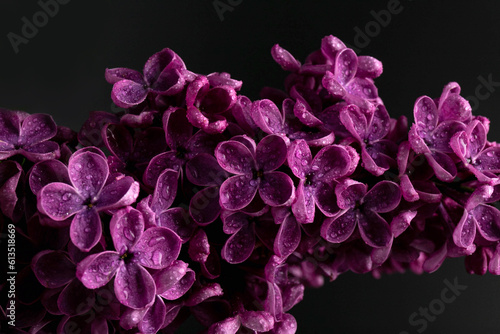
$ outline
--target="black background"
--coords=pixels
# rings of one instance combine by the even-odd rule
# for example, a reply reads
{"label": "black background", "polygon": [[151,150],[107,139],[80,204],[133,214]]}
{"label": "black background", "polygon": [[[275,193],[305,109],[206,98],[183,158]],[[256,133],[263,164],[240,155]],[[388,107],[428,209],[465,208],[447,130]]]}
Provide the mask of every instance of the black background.
{"label": "black background", "polygon": [[[0,107],[53,115],[57,123],[77,130],[92,110],[113,110],[109,94],[112,87],[104,81],[104,68],[109,67],[128,67],[140,70],[149,56],[165,47],[171,48],[181,56],[190,70],[206,74],[216,71],[225,71],[244,82],[242,93],[256,100],[261,86],[281,87],[285,74],[272,60],[269,49],[277,42],[302,61],[308,53],[319,48],[322,36],[333,34],[357,49],[384,62],[384,74],[375,82],[391,116],[407,115],[411,120],[414,100],[421,95],[439,96],[444,85],[450,81],[460,82],[463,96],[474,96],[481,77],[500,81],[500,4],[496,1],[471,1],[401,0],[399,13],[391,15],[390,21],[385,27],[375,24],[374,13],[386,9],[390,1],[280,1],[220,0],[224,3],[233,3],[232,9],[219,16],[212,1],[109,0],[93,1],[72,1],[59,7],[59,12],[26,44],[21,44],[17,55],[7,37],[9,31],[20,35],[24,17],[31,21],[34,14],[42,9],[36,1],[0,0]],[[436,273],[419,276],[413,274],[391,275],[378,280],[366,275],[346,274],[321,289],[307,291],[304,300],[291,311],[299,323],[299,333],[399,333],[404,330],[415,334],[421,326],[412,326],[408,319],[410,315],[439,298],[446,279],[452,282],[455,278],[468,288],[433,321],[428,323],[425,333],[500,333],[500,278],[488,274],[482,277],[468,275],[464,270],[462,259],[448,260]],[[488,116],[493,121],[488,139],[500,141],[499,125],[500,87],[493,87],[488,98],[483,98],[473,112]],[[363,31],[368,27],[372,36],[364,44],[356,43],[356,27]],[[188,324],[180,332],[191,333],[195,328]]]}

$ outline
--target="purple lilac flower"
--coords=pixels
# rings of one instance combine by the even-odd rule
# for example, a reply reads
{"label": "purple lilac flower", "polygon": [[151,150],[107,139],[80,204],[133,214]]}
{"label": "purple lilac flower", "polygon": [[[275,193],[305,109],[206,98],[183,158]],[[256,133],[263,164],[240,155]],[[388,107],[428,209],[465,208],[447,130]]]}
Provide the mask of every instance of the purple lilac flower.
{"label": "purple lilac flower", "polygon": [[292,197],[294,192],[293,182],[287,174],[275,170],[281,166],[286,160],[287,149],[285,140],[279,135],[268,135],[262,139],[256,147],[254,141],[250,138],[240,141],[234,139],[220,143],[215,150],[215,155],[220,166],[229,173],[237,174],[224,181],[220,189],[220,203],[223,208],[229,210],[239,210],[249,205],[258,191],[261,198],[265,203],[271,206],[278,206],[286,204]]}
{"label": "purple lilac flower", "polygon": [[486,147],[486,138],[487,132],[483,124],[479,120],[475,120],[468,124],[465,130],[457,133],[451,138],[450,146],[458,157],[459,157],[466,168],[476,176],[479,181],[493,184],[498,182],[498,177],[496,174],[500,173],[500,147],[494,146],[490,147]]}
{"label": "purple lilac flower", "polygon": [[164,49],[149,58],[143,69],[143,73],[133,70],[125,68],[119,68],[107,69],[105,75],[108,82],[113,85],[111,96],[115,104],[120,107],[125,108],[133,107],[145,101],[149,94],[164,95],[173,95],[178,93],[184,88],[185,80],[183,73],[185,69],[185,65],[180,57],[170,49]]}
{"label": "purple lilac flower", "polygon": [[401,193],[398,185],[390,181],[382,181],[373,186],[368,192],[365,184],[347,178],[344,182],[337,185],[335,191],[337,198],[338,206],[343,210],[340,214],[331,218],[327,218],[323,224],[321,231],[321,236],[328,241],[334,243],[339,243],[347,240],[353,233],[357,225],[362,238],[366,244],[372,247],[383,247],[388,245],[392,240],[392,234],[386,220],[381,217],[379,213],[389,212],[395,209],[399,204],[401,197]]}
{"label": "purple lilac flower", "polygon": [[18,189],[22,188],[22,186],[24,179],[24,172],[20,164],[14,161],[2,161],[0,164],[0,198],[2,199],[0,202],[0,207],[2,214],[14,221],[18,221],[23,213],[22,210],[22,199],[18,193]]}
{"label": "purple lilac flower", "polygon": [[40,114],[35,114],[31,115],[24,112],[0,109],[0,159],[4,160],[14,155],[19,154],[34,162],[47,159],[59,158],[60,153],[58,144],[53,141],[49,141],[57,134],[57,127],[53,119],[50,115]]}
{"label": "purple lilac flower", "polygon": [[99,212],[119,208],[134,203],[139,193],[139,184],[130,177],[113,176],[108,180],[109,171],[106,160],[100,155],[90,151],[85,151],[81,153],[76,153],[71,157],[68,165],[69,177],[71,184],[56,182],[51,183],[43,187],[38,194],[38,206],[40,211],[56,221],[62,221],[74,215],[71,225],[70,236],[73,243],[83,251],[87,251],[97,244],[102,235],[102,227]]}
{"label": "purple lilac flower", "polygon": [[327,216],[333,216],[339,209],[336,202],[335,191],[336,180],[349,175],[354,171],[360,158],[354,150],[350,151],[348,147],[336,145],[330,145],[321,149],[313,159],[310,148],[304,140],[296,140],[290,147],[288,151],[288,162],[293,174],[299,178],[300,182],[297,188],[296,195],[296,199],[292,205],[292,211],[299,222],[303,224],[312,223],[314,220],[316,206]]}
{"label": "purple lilac flower", "polygon": [[460,87],[455,83],[450,83],[445,87],[441,96],[437,103],[429,97],[425,96],[420,97],[415,103],[414,112],[415,122],[411,128],[409,135],[409,140],[414,151],[419,154],[424,154],[435,173],[437,178],[443,181],[450,182],[456,175],[457,171],[455,163],[448,154],[453,152],[450,143],[451,138],[458,132],[466,130],[464,122],[469,122],[471,118],[471,108],[468,102],[464,98],[459,95],[460,91]]}
{"label": "purple lilac flower", "polygon": [[144,230],[144,220],[141,213],[135,209],[128,207],[116,212],[110,223],[110,228],[114,246],[117,251],[106,251],[88,256],[78,264],[77,276],[87,288],[94,289],[104,286],[116,275],[114,285],[117,298],[125,306],[137,309],[142,308],[153,303],[156,292],[155,280],[145,268],[160,269],[168,267],[179,256],[181,245],[181,240],[172,230],[160,227],[154,227]]}

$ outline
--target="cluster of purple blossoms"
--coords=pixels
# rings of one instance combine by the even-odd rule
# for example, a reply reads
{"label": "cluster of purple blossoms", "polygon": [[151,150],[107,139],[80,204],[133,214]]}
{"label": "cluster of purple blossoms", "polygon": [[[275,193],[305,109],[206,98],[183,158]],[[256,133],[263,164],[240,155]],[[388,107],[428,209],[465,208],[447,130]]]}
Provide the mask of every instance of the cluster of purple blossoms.
{"label": "cluster of purple blossoms", "polygon": [[[105,78],[112,86],[111,99],[125,111],[115,114],[95,110],[78,133],[55,124],[51,116],[0,109],[0,228],[15,226],[19,246],[16,261],[17,285],[30,285],[29,293],[18,293],[15,333],[174,333],[185,320],[193,316],[209,334],[262,333],[291,334],[297,331],[297,322],[289,312],[302,299],[306,286],[321,287],[325,277],[332,280],[344,272],[383,274],[410,270],[416,273],[436,271],[446,258],[464,256],[467,272],[500,274],[500,212],[495,206],[500,200],[500,145],[487,140],[489,120],[473,114],[457,83],[448,83],[439,98],[419,97],[414,105],[414,121],[409,128],[406,117],[391,119],[373,81],[382,73],[382,62],[370,56],[358,56],[333,35],[323,38],[320,49],[309,55],[303,64],[277,44],[271,49],[272,57],[288,73],[283,90],[263,88],[260,100],[253,101],[239,92],[243,84],[226,73],[197,74],[188,70],[179,56],[167,48],[151,56],[141,72],[124,68],[106,69]],[[2,317],[8,304],[2,299]]]}

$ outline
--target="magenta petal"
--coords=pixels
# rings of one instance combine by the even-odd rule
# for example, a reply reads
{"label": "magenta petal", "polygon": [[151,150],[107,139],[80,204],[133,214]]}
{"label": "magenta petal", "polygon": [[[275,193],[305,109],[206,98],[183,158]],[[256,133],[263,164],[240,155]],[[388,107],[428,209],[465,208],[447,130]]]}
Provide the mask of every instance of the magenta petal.
{"label": "magenta petal", "polygon": [[358,67],[356,75],[360,77],[375,78],[379,77],[383,71],[383,67],[382,62],[373,57],[367,56],[358,56]]}
{"label": "magenta petal", "polygon": [[280,65],[283,70],[291,72],[295,72],[299,70],[301,65],[300,62],[295,59],[288,51],[281,47],[277,44],[276,44],[272,47],[271,52],[271,54],[274,60]]}
{"label": "magenta petal", "polygon": [[75,264],[68,258],[67,254],[61,251],[51,251],[47,250],[39,253],[32,259],[32,269],[39,282],[45,287],[52,289],[64,286],[65,285],[75,278]]}
{"label": "magenta petal", "polygon": [[96,207],[100,210],[106,210],[115,209],[129,205],[133,204],[136,200],[139,194],[140,188],[139,183],[129,176],[127,176],[122,178],[116,179],[107,184],[102,190],[96,203]]}
{"label": "magenta petal", "polygon": [[393,236],[388,223],[381,217],[376,213],[372,211],[368,210],[364,210],[358,218],[358,224],[361,236],[366,243],[370,246],[378,248],[387,246],[391,241]]}
{"label": "magenta petal", "polygon": [[434,102],[429,96],[423,96],[418,98],[414,106],[414,115],[415,123],[419,131],[419,135],[432,132],[436,127],[438,123],[439,119],[438,112],[437,108]]}
{"label": "magenta petal", "polygon": [[103,129],[102,137],[106,146],[111,152],[111,153],[117,157],[123,162],[127,162],[131,154],[133,147],[133,139],[129,131],[125,126],[118,124],[107,124]]}
{"label": "magenta petal", "polygon": [[58,298],[57,302],[59,310],[64,314],[72,316],[83,314],[90,310],[94,306],[95,300],[94,292],[86,288],[78,279],[74,279],[62,290]]}
{"label": "magenta petal", "polygon": [[159,176],[164,170],[168,169],[172,169],[176,171],[180,170],[184,160],[179,159],[175,151],[169,151],[160,154],[152,158],[147,167],[144,173],[143,178],[143,182],[148,186],[152,188],[155,187]]}
{"label": "magenta petal", "polygon": [[116,274],[114,285],[115,294],[119,302],[124,305],[131,308],[138,309],[146,307],[154,302],[156,291],[155,283],[152,277],[146,269],[134,262],[130,262],[132,263],[120,265]]}
{"label": "magenta petal", "polygon": [[[135,136],[134,149],[133,153],[131,157],[134,162],[139,163],[143,163],[148,162],[155,156],[166,151],[167,150],[167,146],[165,138],[165,133],[163,129],[158,127],[148,127],[143,131]],[[123,124],[123,117],[122,122]]]}
{"label": "magenta petal", "polygon": [[60,182],[69,184],[70,182],[66,165],[60,161],[56,160],[46,160],[37,163],[34,165],[29,176],[29,181],[30,187],[33,193],[36,194],[46,185],[50,183],[56,182]]}
{"label": "magenta petal", "polygon": [[461,131],[465,131],[465,126],[462,122],[454,121],[446,121],[440,123],[437,127],[432,136],[432,145],[431,147],[438,151],[445,153],[449,153],[454,152],[450,146],[450,141],[455,134]]}
{"label": "magenta petal", "polygon": [[496,241],[500,240],[500,212],[497,208],[488,205],[480,204],[473,211],[473,216],[477,222],[477,226],[479,231],[483,237],[487,240],[492,241]]}
{"label": "magenta petal", "polygon": [[162,227],[153,227],[146,230],[131,251],[134,253],[134,258],[143,266],[154,269],[161,269],[170,265],[179,255],[182,243],[180,237],[170,229]]}
{"label": "magenta petal", "polygon": [[391,125],[390,121],[390,117],[384,105],[378,104],[376,108],[370,122],[369,127],[369,132],[368,139],[371,141],[379,140],[385,137],[389,132]]}
{"label": "magenta petal", "polygon": [[35,162],[43,160],[52,159],[58,159],[60,156],[60,150],[59,146],[56,142],[50,141],[45,141],[40,143],[31,145],[24,146],[20,151],[22,155],[23,155],[29,160]]}
{"label": "magenta petal", "polygon": [[457,169],[455,164],[449,155],[439,152],[434,152],[432,153],[426,153],[425,155],[429,164],[435,172],[437,178],[442,181],[447,182],[451,182],[455,177],[457,173]]}
{"label": "magenta petal", "polygon": [[315,202],[313,196],[313,188],[304,184],[304,180],[301,180],[297,188],[296,194],[296,198],[291,207],[293,213],[298,221],[302,224],[306,224],[314,222],[315,208]]}
{"label": "magenta petal", "polygon": [[381,181],[371,188],[366,194],[363,199],[364,209],[370,210],[381,213],[389,212],[395,209],[399,204],[401,197],[401,192],[399,186],[395,183],[391,181]]}
{"label": "magenta petal", "polygon": [[215,155],[220,166],[225,170],[231,173],[236,174],[248,174],[253,172],[251,171],[256,169],[254,157],[250,150],[243,144],[237,141],[231,140],[224,142],[220,143],[215,150]]}
{"label": "magenta petal", "polygon": [[179,147],[184,147],[187,142],[192,135],[193,130],[193,126],[189,122],[186,116],[186,110],[179,108],[176,109],[172,108],[167,110],[164,114],[163,119],[163,128],[165,129],[166,141],[169,147],[173,150],[175,150]]}
{"label": "magenta petal", "polygon": [[184,304],[186,306],[192,306],[197,305],[201,303],[209,298],[223,295],[223,291],[221,287],[218,283],[208,283],[193,291],[187,299]]}
{"label": "magenta petal", "polygon": [[290,314],[289,313],[285,313],[284,315],[283,313],[283,318],[280,322],[275,324],[274,328],[274,332],[277,334],[295,334],[297,330],[297,322],[295,318]]}
{"label": "magenta petal", "polygon": [[474,157],[478,155],[484,148],[487,138],[487,132],[483,124],[479,121],[473,121],[468,125],[467,129],[467,133],[471,132],[470,133],[469,138],[467,145],[467,157]]}
{"label": "magenta petal", "polygon": [[156,273],[154,277],[155,279],[157,290],[157,294],[168,300],[174,300],[181,297],[190,289],[194,282],[195,278],[195,272],[187,267],[188,265],[181,261],[175,261],[171,266]]}
{"label": "magenta petal", "polygon": [[227,318],[212,325],[210,327],[208,330],[208,334],[236,334],[240,328],[240,322],[239,317],[236,316],[234,317]]}
{"label": "magenta petal", "polygon": [[50,139],[56,135],[57,131],[57,127],[53,119],[50,115],[40,114],[33,114],[26,117],[21,126],[19,140],[19,144],[24,146],[37,144]]}
{"label": "magenta petal", "polygon": [[337,55],[335,61],[335,76],[340,83],[344,85],[348,83],[355,76],[358,64],[357,56],[353,50],[347,48],[340,51]]}
{"label": "magenta petal", "polygon": [[353,233],[357,223],[357,213],[353,210],[347,210],[342,214],[338,217],[328,218],[324,221],[321,230],[321,236],[326,240],[332,243],[339,243],[344,241],[348,239]]}
{"label": "magenta petal", "polygon": [[221,210],[219,192],[219,186],[213,186],[211,187],[207,187],[203,189],[198,192],[191,198],[189,208],[189,212],[194,221],[198,224],[203,226],[213,222],[219,215]]}
{"label": "magenta petal", "polygon": [[440,120],[448,120],[467,121],[471,118],[472,114],[471,115],[472,110],[470,105],[468,101],[464,98],[458,94],[450,94],[444,101],[440,101],[439,109],[440,113]]}
{"label": "magenta petal", "polygon": [[145,334],[153,334],[157,333],[163,326],[166,314],[166,308],[165,304],[160,296],[156,296],[153,304],[149,307],[139,323],[138,329]]}
{"label": "magenta petal", "polygon": [[300,242],[301,238],[301,231],[300,226],[295,217],[291,214],[289,214],[282,223],[276,237],[274,244],[274,250],[275,254],[282,258],[286,258],[294,252],[297,248]]}
{"label": "magenta petal", "polygon": [[227,179],[220,187],[220,201],[221,207],[230,210],[239,210],[249,205],[255,196],[259,186],[259,180],[252,179],[251,175],[237,175]]}
{"label": "magenta petal", "polygon": [[70,236],[71,240],[80,250],[84,251],[88,251],[94,247],[98,242],[101,237],[102,233],[102,226],[100,217],[96,210],[88,208],[81,211],[76,214],[71,224],[70,229]]}
{"label": "magenta petal", "polygon": [[268,135],[261,140],[257,146],[256,151],[256,159],[259,170],[266,171],[272,171],[278,168],[285,162],[287,155],[287,146],[285,140],[281,136],[277,135]]}
{"label": "magenta petal", "polygon": [[123,108],[127,108],[132,107],[139,104],[145,100],[147,96],[148,92],[142,83],[137,83],[133,81],[129,80],[122,80],[115,83],[111,93],[111,97],[114,103],[118,106]]}
{"label": "magenta petal", "polygon": [[455,243],[458,247],[466,248],[472,245],[476,235],[476,228],[477,222],[473,215],[466,211],[465,209],[462,217],[456,227],[453,233],[453,239]]}
{"label": "magenta petal", "polygon": [[314,191],[313,195],[317,206],[324,215],[328,217],[331,217],[338,213],[340,209],[337,203],[337,198],[335,193],[335,189],[336,183],[334,182],[330,183],[324,182],[317,182]]}
{"label": "magenta petal", "polygon": [[482,151],[480,155],[477,156],[476,161],[477,163],[476,168],[484,172],[495,173],[500,173],[500,146],[495,146],[486,149]]}
{"label": "magenta petal", "polygon": [[393,234],[395,238],[402,234],[409,226],[411,222],[416,215],[418,211],[403,211],[393,218],[390,224],[391,233]]}
{"label": "magenta petal", "polygon": [[294,193],[294,187],[293,182],[290,177],[286,174],[282,172],[278,172],[270,172],[264,173],[259,189],[259,193],[261,198],[263,202],[271,206],[278,206],[286,204],[292,197]]}
{"label": "magenta petal", "polygon": [[138,83],[142,83],[143,81],[143,75],[139,72],[131,69],[125,68],[114,68],[110,69],[106,69],[105,72],[105,78],[108,83],[113,84],[117,82],[125,79],[137,82]]}
{"label": "magenta petal", "polygon": [[113,251],[106,251],[100,253],[94,254],[87,257],[78,264],[76,275],[83,285],[90,289],[95,289],[106,285],[113,277],[116,273],[122,261],[120,258],[119,254]]}
{"label": "magenta petal", "polygon": [[144,228],[144,218],[140,211],[130,207],[128,207],[115,213],[110,222],[110,231],[113,241],[114,246],[118,253],[122,254],[128,251],[135,245],[142,235]]}
{"label": "magenta petal", "polygon": [[307,126],[312,127],[318,127],[320,126],[324,123],[314,115],[312,111],[310,106],[302,99],[298,99],[294,106],[294,114],[300,122]]}
{"label": "magenta petal", "polygon": [[343,182],[336,185],[335,191],[339,208],[343,209],[347,209],[354,208],[357,202],[361,200],[366,193],[367,189],[367,185],[357,181],[349,179],[347,179]]}
{"label": "magenta petal", "polygon": [[351,160],[349,152],[342,146],[338,145],[331,145],[321,149],[316,155],[311,164],[311,170],[314,174],[314,180],[321,180],[328,182],[341,177],[346,176],[351,166]]}
{"label": "magenta petal", "polygon": [[233,234],[242,228],[249,225],[251,217],[243,212],[233,212],[225,211],[222,216],[223,225],[223,229],[224,233],[229,234]]}
{"label": "magenta petal", "polygon": [[24,178],[23,170],[20,164],[16,162],[12,161],[2,161],[0,164],[0,198],[2,199],[0,203],[0,208],[3,214],[14,220],[13,216],[17,215],[17,213],[19,206],[20,202],[16,190],[20,184]]}
{"label": "magenta petal", "polygon": [[255,242],[256,238],[254,228],[252,223],[248,225],[243,227],[230,237],[226,242],[222,250],[222,256],[228,263],[232,264],[236,264],[241,263],[245,261],[249,258],[253,251],[255,246]]}
{"label": "magenta petal", "polygon": [[201,102],[200,107],[203,111],[209,114],[214,114],[221,113],[229,109],[233,106],[237,99],[235,90],[229,86],[219,86],[213,88],[208,91]]}
{"label": "magenta petal", "polygon": [[184,87],[186,82],[184,77],[181,72],[177,69],[167,69],[162,72],[155,82],[150,85],[151,91],[157,94],[170,96],[179,93]]}
{"label": "magenta petal", "polygon": [[290,146],[288,150],[288,157],[287,155],[288,164],[294,175],[301,179],[305,179],[310,170],[312,160],[312,156],[311,151],[308,145],[304,139],[300,139],[293,142]]}
{"label": "magenta petal", "polygon": [[266,332],[274,328],[274,317],[267,312],[263,311],[246,311],[240,314],[241,322],[243,326],[255,331],[260,332]]}
{"label": "magenta petal", "polygon": [[417,191],[414,188],[408,176],[408,175],[405,174],[400,177],[400,187],[402,194],[403,197],[406,201],[411,202],[417,201],[419,199],[419,195]]}
{"label": "magenta petal", "polygon": [[[18,142],[21,126],[21,112],[19,112],[3,109],[0,108],[0,142],[4,142],[9,144],[13,146],[14,145],[18,144]],[[27,115],[24,115],[25,119]]]}
{"label": "magenta petal", "polygon": [[338,82],[333,73],[329,71],[327,71],[323,77],[322,80],[322,84],[325,89],[335,98],[340,98],[344,97],[347,93],[342,84]]}
{"label": "magenta petal", "polygon": [[85,152],[80,154],[71,156],[68,165],[69,176],[71,181],[75,188],[81,195],[85,199],[94,199],[99,193],[103,187],[107,179],[109,172],[107,161],[98,154],[91,152]]}
{"label": "magenta petal", "polygon": [[38,197],[39,202],[38,203],[40,211],[46,214],[51,218],[57,221],[62,221],[84,208],[84,199],[76,192],[74,188],[67,184],[55,182],[47,185],[40,190]]}
{"label": "magenta petal", "polygon": [[158,226],[165,227],[171,230],[177,234],[181,239],[183,243],[188,241],[192,235],[196,226],[192,220],[186,209],[179,207],[174,207],[176,208],[171,208],[163,212],[159,215],[157,220]]}
{"label": "magenta petal", "polygon": [[265,99],[264,100],[254,101],[253,104],[251,113],[253,120],[258,127],[264,132],[269,134],[278,133],[282,133],[284,129],[284,122],[282,113],[274,103],[271,100]]}
{"label": "magenta petal", "polygon": [[147,61],[144,66],[143,70],[144,76],[149,84],[154,83],[163,71],[170,69],[184,69],[185,66],[181,58],[173,51],[170,49],[166,48],[151,56]]}
{"label": "magenta petal", "polygon": [[350,95],[346,100],[349,103],[353,103],[361,107],[365,104],[367,104],[365,100],[375,100],[378,96],[378,92],[377,88],[374,84],[371,79],[362,78],[356,77],[351,80],[347,86],[347,90]]}
{"label": "magenta petal", "polygon": [[186,175],[189,181],[196,185],[202,186],[219,185],[227,178],[227,173],[221,168],[216,159],[212,155],[205,153],[200,153],[186,163]]}
{"label": "magenta petal", "polygon": [[177,191],[178,180],[179,174],[177,171],[171,169],[167,169],[163,172],[162,172],[158,178],[152,200],[151,207],[153,211],[158,213],[164,211],[169,208],[175,199]]}
{"label": "magenta petal", "polygon": [[365,139],[365,135],[368,130],[368,126],[367,121],[365,116],[362,112],[357,106],[353,105],[349,105],[348,107],[340,112],[340,119],[342,123],[345,127],[351,134],[351,135],[355,137],[357,141],[361,142]]}

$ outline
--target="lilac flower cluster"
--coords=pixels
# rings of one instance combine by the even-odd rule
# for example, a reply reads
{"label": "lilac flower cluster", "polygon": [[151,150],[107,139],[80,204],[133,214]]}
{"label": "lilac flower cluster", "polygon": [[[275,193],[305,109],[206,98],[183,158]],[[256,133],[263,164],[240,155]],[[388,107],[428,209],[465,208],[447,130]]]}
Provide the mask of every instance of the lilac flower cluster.
{"label": "lilac flower cluster", "polygon": [[472,114],[470,105],[461,95],[458,83],[448,83],[439,98],[418,97],[410,129],[406,118],[391,119],[373,82],[382,72],[382,62],[370,56],[358,56],[333,35],[323,38],[320,49],[309,55],[303,64],[277,44],[272,49],[272,57],[288,73],[283,90],[263,88],[260,100],[253,101],[240,93],[242,83],[226,73],[197,74],[188,70],[179,56],[167,48],[149,57],[142,72],[124,68],[106,69],[105,78],[112,86],[111,99],[126,112],[116,114],[94,111],[78,133],[55,124],[51,116],[0,109],[0,204],[2,229],[14,222],[23,251],[18,254],[18,285],[31,285],[30,293],[18,295],[17,333],[135,333],[172,333],[189,317],[193,317],[211,333],[295,333],[298,325],[289,311],[302,300],[305,286],[322,286],[325,277],[333,280],[343,272],[382,274],[411,270],[416,273],[436,271],[446,258],[464,256],[467,272],[500,274],[500,211],[494,206],[500,199],[500,145],[487,140],[489,120]]}

